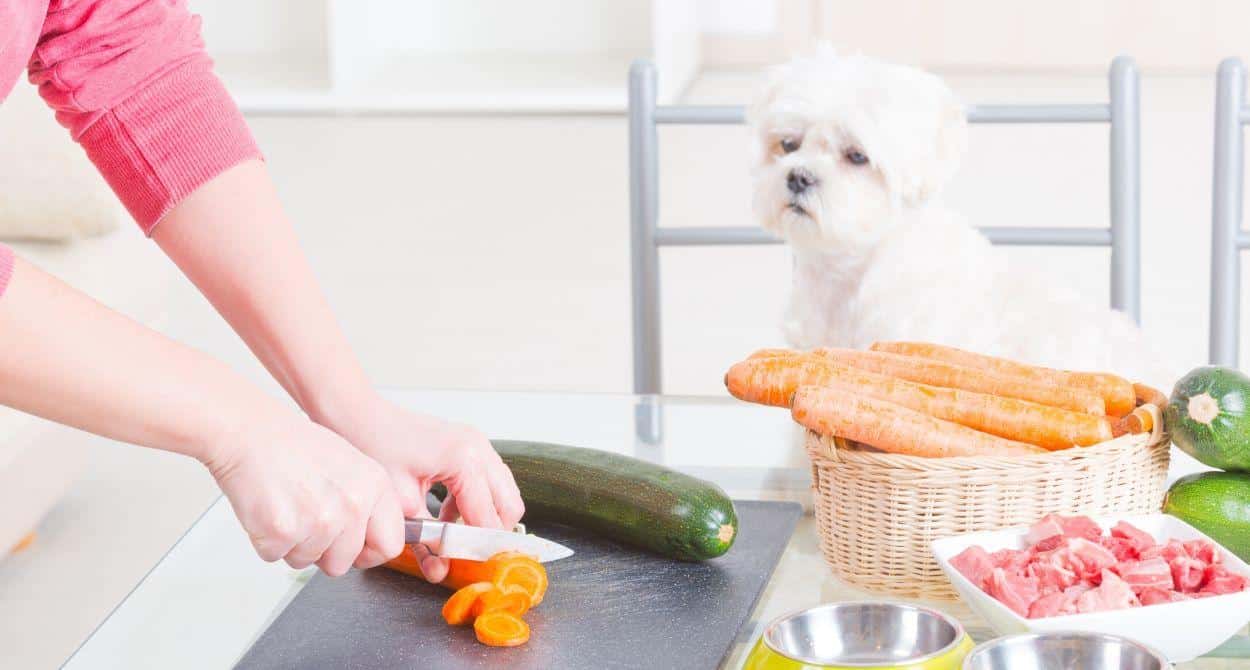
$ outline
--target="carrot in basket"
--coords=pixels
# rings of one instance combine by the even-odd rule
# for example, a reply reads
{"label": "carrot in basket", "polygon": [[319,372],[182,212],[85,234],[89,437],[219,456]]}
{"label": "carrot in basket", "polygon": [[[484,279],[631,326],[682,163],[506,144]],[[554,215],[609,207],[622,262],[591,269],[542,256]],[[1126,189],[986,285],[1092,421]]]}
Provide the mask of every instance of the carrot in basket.
{"label": "carrot in basket", "polygon": [[1080,389],[1053,386],[943,362],[885,352],[832,348],[814,350],[813,354],[847,365],[920,383],[1010,397],[1095,415],[1105,415],[1105,409],[1102,398],[1091,392]]}
{"label": "carrot in basket", "polygon": [[917,412],[896,404],[838,390],[813,386],[801,386],[796,393],[792,408],[792,417],[800,424],[823,435],[840,437],[864,443],[887,452],[925,457],[1030,455],[1045,452],[1041,448],[981,432],[974,429]]}
{"label": "carrot in basket", "polygon": [[1106,413],[1116,418],[1129,413],[1136,406],[1133,385],[1127,380],[1114,374],[1067,371],[1031,365],[1008,359],[980,354],[942,345],[920,342],[878,342],[871,345],[871,350],[925,358],[982,370],[1006,376],[1017,377],[1053,386],[1079,388],[1095,393],[1104,400]]}
{"label": "carrot in basket", "polygon": [[1142,383],[1132,384],[1137,405],[1152,404],[1161,411],[1166,409],[1170,399],[1160,391]]}
{"label": "carrot in basket", "polygon": [[747,360],[764,358],[787,357],[800,356],[805,355],[805,352],[790,349],[778,348],[767,348],[754,351]]}
{"label": "carrot in basket", "polygon": [[732,366],[726,376],[726,384],[731,394],[740,399],[786,407],[799,386],[811,385],[832,388],[885,401],[998,436],[1055,450],[1079,446],[1088,446],[1112,439],[1112,425],[1109,419],[1017,399],[916,383],[844,365],[815,355],[748,359]]}

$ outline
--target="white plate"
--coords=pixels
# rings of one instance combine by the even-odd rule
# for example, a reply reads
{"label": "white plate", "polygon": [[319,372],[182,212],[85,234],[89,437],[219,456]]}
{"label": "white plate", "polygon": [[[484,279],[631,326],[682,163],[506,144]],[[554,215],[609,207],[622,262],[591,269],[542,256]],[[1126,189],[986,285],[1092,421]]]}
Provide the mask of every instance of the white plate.
{"label": "white plate", "polygon": [[[1001,635],[1029,632],[1084,631],[1121,635],[1144,643],[1158,650],[1175,663],[1191,660],[1211,651],[1227,640],[1250,621],[1250,591],[1185,601],[1112,611],[1032,619],[1022,617],[983,591],[951,566],[949,560],[971,546],[978,545],[991,552],[1001,549],[1024,549],[1027,526],[988,532],[968,534],[937,540],[931,543],[935,558],[963,599]],[[1095,517],[1096,521],[1107,531],[1118,521],[1126,521],[1152,535],[1158,541],[1212,539],[1180,519],[1164,514]],[[1250,566],[1216,542],[1222,552],[1224,563],[1230,571],[1250,576]]]}

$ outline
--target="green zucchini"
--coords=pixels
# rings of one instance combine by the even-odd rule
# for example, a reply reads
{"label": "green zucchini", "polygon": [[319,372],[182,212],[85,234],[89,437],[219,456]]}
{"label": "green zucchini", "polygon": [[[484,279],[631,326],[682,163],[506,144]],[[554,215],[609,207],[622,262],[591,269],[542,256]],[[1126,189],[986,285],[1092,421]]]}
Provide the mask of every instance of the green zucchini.
{"label": "green zucchini", "polygon": [[1250,471],[1250,378],[1235,369],[1216,367],[1201,367],[1192,371],[1176,383],[1166,410],[1166,424],[1171,432],[1173,441],[1181,449],[1208,466],[1230,471]]}
{"label": "green zucchini", "polygon": [[584,529],[676,559],[695,561],[714,558],[727,552],[736,538],[738,519],[732,502],[717,485],[664,467],[619,454],[590,449],[535,442],[496,440],[491,442],[513,473],[526,507],[525,520],[548,521]]}
{"label": "green zucchini", "polygon": [[1180,518],[1205,533],[1244,560],[1250,561],[1250,475],[1240,473],[1206,472],[1184,477],[1175,482],[1165,497],[1163,512]]}

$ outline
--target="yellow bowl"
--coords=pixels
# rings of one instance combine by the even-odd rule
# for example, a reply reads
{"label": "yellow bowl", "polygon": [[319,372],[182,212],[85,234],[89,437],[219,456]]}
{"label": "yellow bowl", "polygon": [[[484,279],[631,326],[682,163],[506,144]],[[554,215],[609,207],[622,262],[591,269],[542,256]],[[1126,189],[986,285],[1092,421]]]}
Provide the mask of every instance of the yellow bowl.
{"label": "yellow bowl", "polygon": [[778,618],[768,625],[746,660],[743,670],[860,670],[867,668],[898,670],[957,670],[974,645],[958,621],[938,611],[906,604],[885,602],[850,602],[823,605]]}

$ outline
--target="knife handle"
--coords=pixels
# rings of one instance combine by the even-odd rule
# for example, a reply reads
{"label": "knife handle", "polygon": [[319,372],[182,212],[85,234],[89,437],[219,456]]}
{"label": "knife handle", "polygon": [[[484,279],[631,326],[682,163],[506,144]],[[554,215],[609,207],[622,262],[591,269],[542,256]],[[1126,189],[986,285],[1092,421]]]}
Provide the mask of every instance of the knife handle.
{"label": "knife handle", "polygon": [[442,542],[445,523],[431,519],[405,519],[405,544],[421,544],[427,547],[433,555],[440,555],[442,551]]}

